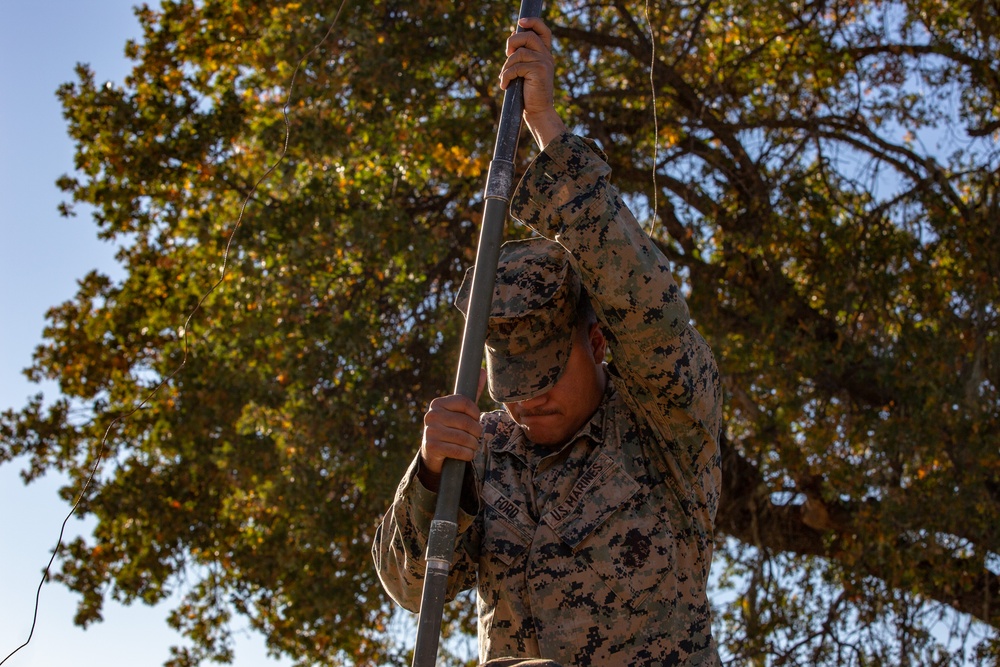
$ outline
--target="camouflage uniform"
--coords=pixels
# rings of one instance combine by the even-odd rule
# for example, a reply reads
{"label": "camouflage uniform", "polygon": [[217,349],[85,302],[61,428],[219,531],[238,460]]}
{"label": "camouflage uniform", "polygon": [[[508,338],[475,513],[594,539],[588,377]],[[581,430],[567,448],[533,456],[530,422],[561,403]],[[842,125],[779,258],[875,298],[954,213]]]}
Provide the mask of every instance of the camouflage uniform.
{"label": "camouflage uniform", "polygon": [[[609,382],[601,406],[574,438],[560,448],[534,446],[504,411],[482,414],[484,446],[471,466],[475,497],[464,497],[449,595],[477,586],[481,661],[506,656],[543,657],[568,665],[717,665],[719,660],[712,636],[706,591],[721,478],[718,443],[721,404],[718,372],[708,345],[689,323],[689,311],[663,257],[646,236],[609,182],[610,168],[590,142],[565,133],[533,161],[512,199],[512,215],[568,250],[601,322],[610,346]],[[390,595],[402,606],[416,612],[420,600],[427,533],[437,499],[417,478],[419,456],[404,476],[394,502],[376,533],[373,552],[380,578]]]}

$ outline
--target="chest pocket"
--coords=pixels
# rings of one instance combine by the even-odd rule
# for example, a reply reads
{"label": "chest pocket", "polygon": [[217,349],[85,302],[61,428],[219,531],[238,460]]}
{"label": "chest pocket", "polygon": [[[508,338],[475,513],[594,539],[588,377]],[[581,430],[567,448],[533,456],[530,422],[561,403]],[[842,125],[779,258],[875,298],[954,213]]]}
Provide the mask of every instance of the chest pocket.
{"label": "chest pocket", "polygon": [[[654,501],[649,493],[640,492],[642,487],[616,462],[603,454],[582,476],[566,500],[542,518],[545,522],[573,552],[575,558],[585,563],[614,593],[619,600],[633,609],[641,608],[652,591],[658,590],[660,597],[673,597],[676,593],[676,581],[673,575],[676,563],[676,549],[669,519],[662,510],[662,504]],[[667,587],[675,588],[673,593]]]}
{"label": "chest pocket", "polygon": [[529,543],[536,526],[525,511],[514,502],[505,496],[492,484],[485,482],[482,488],[481,497],[484,507],[484,535],[481,549],[483,558],[501,562],[506,566],[523,553]]}

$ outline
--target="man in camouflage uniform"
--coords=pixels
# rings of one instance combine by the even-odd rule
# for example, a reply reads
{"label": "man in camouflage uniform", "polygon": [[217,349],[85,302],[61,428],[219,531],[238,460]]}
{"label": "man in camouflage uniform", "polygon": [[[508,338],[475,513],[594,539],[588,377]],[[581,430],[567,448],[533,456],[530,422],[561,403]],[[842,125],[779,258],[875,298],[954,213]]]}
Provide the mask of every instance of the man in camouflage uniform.
{"label": "man in camouflage uniform", "polygon": [[[720,393],[718,372],[708,345],[690,324],[687,306],[661,252],[646,236],[609,182],[610,169],[595,145],[568,133],[552,106],[551,33],[541,21],[529,18],[509,41],[501,85],[521,76],[525,79],[525,120],[543,151],[533,161],[514,194],[510,213],[543,237],[505,244],[501,256],[486,348],[490,394],[506,409],[481,415],[473,402],[459,395],[435,399],[426,415],[423,442],[374,538],[373,553],[382,583],[397,603],[415,612],[420,602],[427,534],[435,507],[438,476],[445,457],[469,461],[459,521],[459,537],[449,581],[449,595],[477,586],[481,659],[542,658],[567,665],[716,665],[720,661],[712,636],[706,590],[720,486]],[[468,294],[464,284],[457,304],[465,310]]]}

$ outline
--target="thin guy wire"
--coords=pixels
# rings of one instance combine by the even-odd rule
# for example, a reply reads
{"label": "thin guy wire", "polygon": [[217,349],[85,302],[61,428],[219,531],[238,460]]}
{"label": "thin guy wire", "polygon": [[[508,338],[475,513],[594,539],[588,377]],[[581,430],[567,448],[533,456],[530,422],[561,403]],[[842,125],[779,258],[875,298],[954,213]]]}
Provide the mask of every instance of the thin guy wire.
{"label": "thin guy wire", "polygon": [[324,36],[298,61],[289,82],[288,91],[282,109],[285,131],[283,146],[275,162],[259,177],[243,200],[236,222],[224,250],[220,277],[202,296],[179,331],[183,342],[183,356],[177,367],[151,390],[136,407],[112,420],[102,437],[95,462],[83,487],[62,523],[57,541],[36,590],[32,622],[27,639],[0,661],[1,667],[13,656],[30,643],[37,625],[41,591],[49,576],[50,570],[61,547],[68,522],[76,512],[93,483],[103,458],[112,429],[146,406],[165,384],[171,381],[186,366],[189,354],[188,337],[190,324],[206,300],[225,280],[231,246],[242,223],[247,206],[261,184],[270,177],[286,156],[290,138],[289,109],[296,79],[304,62],[310,57],[326,42],[337,23],[347,0],[342,0],[337,12]]}
{"label": "thin guy wire", "polygon": [[649,0],[645,1],[645,17],[650,37],[651,54],[649,78],[652,100],[652,105],[654,129],[654,139],[652,169],[653,201],[653,207],[648,236],[652,237],[656,223],[658,207],[658,182],[657,178],[658,144],[659,136],[658,127],[657,104],[654,70],[656,61],[656,39],[649,13]]}

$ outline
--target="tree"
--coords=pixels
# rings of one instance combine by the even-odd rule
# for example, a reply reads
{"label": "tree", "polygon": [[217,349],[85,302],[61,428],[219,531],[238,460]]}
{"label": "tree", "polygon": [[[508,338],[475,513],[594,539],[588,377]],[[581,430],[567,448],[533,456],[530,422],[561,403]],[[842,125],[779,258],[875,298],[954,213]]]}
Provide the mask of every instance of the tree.
{"label": "tree", "polygon": [[[75,172],[59,181],[70,202],[92,204],[99,236],[121,245],[122,282],[88,274],[74,299],[52,309],[29,376],[58,380],[62,396],[3,414],[0,462],[26,461],[26,482],[53,468],[68,473],[67,501],[82,493],[91,469],[98,470],[77,511],[97,519],[94,536],[66,545],[57,579],[81,595],[78,623],[100,621],[103,598],[154,603],[180,588],[186,596],[169,621],[190,639],[170,665],[231,658],[227,622],[238,614],[266,636],[269,648],[309,664],[404,662],[409,643],[386,631],[393,613],[369,565],[369,537],[416,445],[425,403],[451,385],[461,315],[450,305],[473,250],[500,95],[496,85],[502,42],[518,8],[510,3],[348,2],[324,41],[340,2],[173,1],[137,10],[145,34],[126,49],[136,65],[123,87],[99,86],[86,66],[59,92],[77,149]],[[1000,17],[989,3],[863,0],[636,2],[551,2],[545,12],[558,40],[560,106],[578,131],[598,139],[609,154],[617,183],[677,268],[699,327],[714,346],[725,380],[724,498],[718,521],[718,636],[726,655],[753,664],[941,664],[997,658],[1000,621],[1000,398],[998,394]],[[456,629],[469,628],[469,604],[452,609]],[[965,635],[930,632],[943,614]],[[521,169],[534,148],[523,141]]]}

